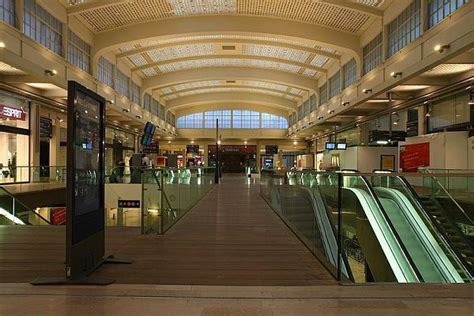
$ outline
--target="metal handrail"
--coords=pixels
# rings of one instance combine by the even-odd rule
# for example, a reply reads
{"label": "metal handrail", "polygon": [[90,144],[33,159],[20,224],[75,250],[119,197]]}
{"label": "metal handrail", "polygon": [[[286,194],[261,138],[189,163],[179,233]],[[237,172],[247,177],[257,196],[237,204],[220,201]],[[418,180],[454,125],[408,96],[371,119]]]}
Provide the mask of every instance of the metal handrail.
{"label": "metal handrail", "polygon": [[50,221],[46,219],[38,213],[33,210],[25,205],[6,189],[0,186],[0,191],[4,192],[4,193],[15,201],[15,205],[17,203],[19,204],[27,210],[33,213],[37,216],[42,220],[48,224],[51,225],[51,223]]}

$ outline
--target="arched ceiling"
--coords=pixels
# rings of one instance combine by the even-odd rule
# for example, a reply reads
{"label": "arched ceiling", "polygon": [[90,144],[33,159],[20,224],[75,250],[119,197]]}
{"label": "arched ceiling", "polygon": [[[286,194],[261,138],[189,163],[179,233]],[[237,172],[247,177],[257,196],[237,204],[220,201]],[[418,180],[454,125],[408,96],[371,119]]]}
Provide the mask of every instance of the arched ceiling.
{"label": "arched ceiling", "polygon": [[305,95],[316,89],[318,77],[327,72],[327,68],[346,53],[360,61],[359,35],[375,20],[381,18],[386,1],[380,0],[171,0],[64,0],[68,14],[76,17],[96,34],[94,46],[94,64],[101,55],[112,53],[129,66],[132,72],[143,79],[142,91],[158,95],[170,109],[206,103],[224,102],[231,100],[229,96],[236,97],[243,102],[258,103],[292,111]]}

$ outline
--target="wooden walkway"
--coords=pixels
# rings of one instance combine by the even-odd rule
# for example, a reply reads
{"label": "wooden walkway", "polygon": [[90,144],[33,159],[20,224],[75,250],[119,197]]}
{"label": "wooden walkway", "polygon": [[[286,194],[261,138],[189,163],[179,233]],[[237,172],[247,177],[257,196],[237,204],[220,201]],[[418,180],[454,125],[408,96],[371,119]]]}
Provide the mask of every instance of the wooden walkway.
{"label": "wooden walkway", "polygon": [[[150,235],[140,236],[136,229],[112,228],[107,230],[107,250],[117,255],[129,258],[135,262],[131,265],[109,265],[101,267],[94,275],[115,278],[117,283],[130,284],[205,285],[317,285],[336,284],[335,280],[274,213],[260,196],[258,185],[243,177],[227,177],[178,223],[162,236]],[[24,227],[0,227],[0,282],[28,282],[37,275],[63,274],[64,238],[64,230],[56,227],[28,227],[26,233]]]}

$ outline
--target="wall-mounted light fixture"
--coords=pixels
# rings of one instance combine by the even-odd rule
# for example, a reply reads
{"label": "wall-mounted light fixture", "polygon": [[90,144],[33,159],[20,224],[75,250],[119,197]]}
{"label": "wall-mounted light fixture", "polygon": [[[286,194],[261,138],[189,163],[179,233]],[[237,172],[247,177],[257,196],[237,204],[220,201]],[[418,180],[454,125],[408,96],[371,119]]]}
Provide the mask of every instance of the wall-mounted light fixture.
{"label": "wall-mounted light fixture", "polygon": [[121,110],[125,113],[129,113],[131,111],[128,109],[123,109]]}
{"label": "wall-mounted light fixture", "polygon": [[333,110],[328,110],[328,114],[333,114],[336,112]]}
{"label": "wall-mounted light fixture", "polygon": [[343,107],[350,105],[350,102],[349,102],[345,101],[347,102],[342,102],[342,106],[345,106]]}
{"label": "wall-mounted light fixture", "polygon": [[112,105],[115,103],[114,100],[106,100],[106,103]]}
{"label": "wall-mounted light fixture", "polygon": [[57,75],[58,71],[57,73],[57,70],[53,69],[52,70],[46,69],[45,72],[46,75],[54,76]]}
{"label": "wall-mounted light fixture", "polygon": [[364,89],[361,91],[365,94],[367,94],[372,93],[372,89]]}
{"label": "wall-mounted light fixture", "polygon": [[317,118],[319,119],[317,120],[320,120],[324,118],[321,116]]}
{"label": "wall-mounted light fixture", "polygon": [[136,115],[137,120],[138,119],[142,119],[142,116],[138,115]]}
{"label": "wall-mounted light fixture", "polygon": [[402,72],[391,72],[390,75],[391,77],[396,79],[397,78],[402,76]]}
{"label": "wall-mounted light fixture", "polygon": [[0,41],[0,49],[2,49],[6,47],[6,44],[2,41]]}
{"label": "wall-mounted light fixture", "polygon": [[295,141],[294,140],[293,145],[297,145],[298,143],[299,142]]}
{"label": "wall-mounted light fixture", "polygon": [[436,52],[443,53],[444,51],[449,49],[450,47],[450,45],[448,44],[443,45],[437,44],[439,45],[435,45],[434,49]]}

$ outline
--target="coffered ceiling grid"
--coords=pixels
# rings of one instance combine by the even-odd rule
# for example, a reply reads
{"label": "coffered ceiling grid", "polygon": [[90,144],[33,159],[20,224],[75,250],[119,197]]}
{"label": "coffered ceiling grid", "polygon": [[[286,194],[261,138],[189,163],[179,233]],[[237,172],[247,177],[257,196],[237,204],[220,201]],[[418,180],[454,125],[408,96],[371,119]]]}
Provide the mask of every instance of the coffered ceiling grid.
{"label": "coffered ceiling grid", "polygon": [[[120,2],[112,5],[100,6],[91,10],[81,11],[78,15],[86,25],[96,32],[100,32],[132,24],[168,18],[175,16],[216,15],[222,15],[231,14],[282,18],[316,24],[354,33],[358,32],[370,18],[369,14],[356,10],[318,1],[300,0],[196,0],[135,0]],[[377,2],[374,0],[364,0],[361,4],[371,4]]]}

